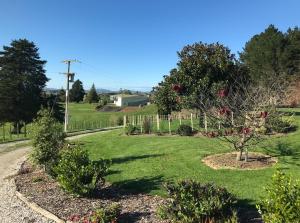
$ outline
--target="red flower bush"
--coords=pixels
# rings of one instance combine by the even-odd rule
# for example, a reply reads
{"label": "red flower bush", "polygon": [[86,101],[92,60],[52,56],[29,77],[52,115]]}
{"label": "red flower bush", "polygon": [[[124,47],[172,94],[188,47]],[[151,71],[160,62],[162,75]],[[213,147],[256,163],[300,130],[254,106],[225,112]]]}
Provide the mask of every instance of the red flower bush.
{"label": "red flower bush", "polygon": [[182,93],[183,89],[182,85],[177,84],[173,84],[175,85],[172,85],[172,89],[176,92],[178,93]]}
{"label": "red flower bush", "polygon": [[225,108],[221,108],[219,111],[219,114],[222,115],[229,115],[230,113],[230,109],[227,107],[223,107]]}
{"label": "red flower bush", "polygon": [[262,111],[260,117],[262,118],[266,118],[268,116],[268,112],[266,111],[263,112]]}
{"label": "red flower bush", "polygon": [[245,134],[249,134],[251,131],[251,129],[247,127],[245,128],[243,128],[242,132]]}
{"label": "red flower bush", "polygon": [[229,90],[222,89],[218,92],[218,96],[221,98],[227,97],[229,92],[227,91]]}

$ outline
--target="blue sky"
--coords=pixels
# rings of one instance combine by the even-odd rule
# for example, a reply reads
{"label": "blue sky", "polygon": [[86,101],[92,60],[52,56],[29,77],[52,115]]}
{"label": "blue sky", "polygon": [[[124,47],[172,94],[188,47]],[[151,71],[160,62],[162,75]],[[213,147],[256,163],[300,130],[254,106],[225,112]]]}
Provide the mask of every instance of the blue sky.
{"label": "blue sky", "polygon": [[185,45],[200,41],[211,43],[217,41],[227,46],[235,53],[242,50],[245,43],[252,36],[263,31],[269,24],[273,24],[284,32],[289,27],[300,26],[300,0],[201,0],[89,0],[0,0],[0,47],[7,45],[14,39],[26,38],[36,43],[40,50],[41,57],[48,61],[46,66],[47,76],[51,79],[48,83],[48,87],[61,88],[65,80],[62,74],[66,69],[66,65],[60,62],[64,59],[77,59],[83,62],[72,65],[72,71],[76,73],[76,77],[83,81],[84,87],[88,89],[94,82],[97,88],[105,88],[112,89],[127,88],[139,90],[147,90],[161,81],[163,76],[176,66],[177,58],[177,52]]}

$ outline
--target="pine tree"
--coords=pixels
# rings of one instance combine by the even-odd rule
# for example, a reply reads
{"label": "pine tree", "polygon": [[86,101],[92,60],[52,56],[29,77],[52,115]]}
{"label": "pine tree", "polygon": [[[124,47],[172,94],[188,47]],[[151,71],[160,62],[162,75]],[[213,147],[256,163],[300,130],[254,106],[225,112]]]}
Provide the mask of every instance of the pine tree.
{"label": "pine tree", "polygon": [[[41,94],[48,80],[45,74],[44,66],[47,62],[40,59],[38,49],[34,43],[24,39],[19,39],[11,42],[10,46],[4,46],[0,54],[0,122],[13,122],[15,127],[24,122],[30,122],[36,115],[42,103]],[[13,132],[17,132],[15,128]]]}
{"label": "pine tree", "polygon": [[82,82],[79,79],[74,82],[70,91],[70,98],[69,98],[71,102],[77,102],[77,103],[81,101],[83,101],[84,95],[85,95],[85,91],[84,91]]}
{"label": "pine tree", "polygon": [[86,99],[88,103],[97,103],[99,99],[98,95],[96,91],[95,85],[93,84],[90,90],[87,95],[87,98]]}

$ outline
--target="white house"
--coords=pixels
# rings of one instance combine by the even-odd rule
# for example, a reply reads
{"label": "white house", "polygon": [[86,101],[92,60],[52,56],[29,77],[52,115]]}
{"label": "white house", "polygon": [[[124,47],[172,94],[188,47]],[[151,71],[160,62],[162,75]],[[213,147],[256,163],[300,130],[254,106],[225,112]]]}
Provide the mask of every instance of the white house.
{"label": "white house", "polygon": [[147,96],[139,95],[117,95],[115,98],[114,103],[115,105],[120,107],[125,106],[133,106],[146,105],[148,103],[149,99]]}

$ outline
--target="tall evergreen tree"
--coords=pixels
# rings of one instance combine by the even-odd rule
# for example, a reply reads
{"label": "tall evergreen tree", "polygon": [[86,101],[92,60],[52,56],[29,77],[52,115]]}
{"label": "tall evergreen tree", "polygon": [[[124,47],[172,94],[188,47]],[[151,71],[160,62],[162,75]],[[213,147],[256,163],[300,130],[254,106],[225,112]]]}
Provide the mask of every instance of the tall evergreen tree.
{"label": "tall evergreen tree", "polygon": [[64,89],[63,88],[59,90],[58,95],[58,101],[61,102],[65,102],[66,97],[66,93]]}
{"label": "tall evergreen tree", "polygon": [[252,37],[246,44],[243,51],[240,55],[241,61],[249,68],[252,79],[261,83],[268,83],[271,79],[276,79],[286,72],[285,67],[285,60],[284,51],[286,44],[285,35],[280,31],[273,25],[270,25],[265,31],[259,34]]}
{"label": "tall evergreen tree", "polygon": [[29,122],[36,116],[37,112],[40,108],[42,102],[41,93],[48,79],[45,74],[44,66],[47,62],[45,60],[41,60],[38,51],[38,49],[34,43],[24,39],[19,39],[11,42],[10,46],[4,46],[0,54],[0,122],[13,122],[14,126],[18,125],[22,122]]}
{"label": "tall evergreen tree", "polygon": [[70,91],[70,96],[69,98],[71,102],[75,102],[79,103],[77,102],[83,101],[83,100],[85,93],[82,82],[79,79],[74,82]]}
{"label": "tall evergreen tree", "polygon": [[86,101],[89,103],[97,103],[99,99],[98,95],[96,91],[95,85],[93,84],[90,90],[87,95]]}

